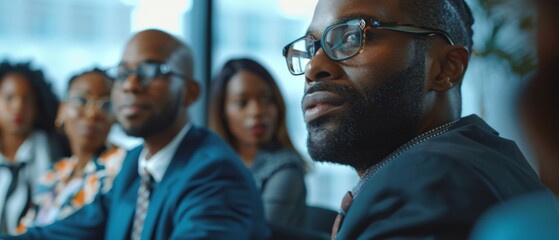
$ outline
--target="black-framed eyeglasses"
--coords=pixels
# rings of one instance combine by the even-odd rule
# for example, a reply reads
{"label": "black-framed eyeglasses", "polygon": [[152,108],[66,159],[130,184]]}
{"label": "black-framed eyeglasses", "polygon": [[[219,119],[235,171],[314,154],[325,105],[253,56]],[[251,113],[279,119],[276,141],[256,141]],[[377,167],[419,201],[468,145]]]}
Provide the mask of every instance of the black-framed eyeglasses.
{"label": "black-framed eyeglasses", "polygon": [[321,47],[328,58],[334,61],[342,61],[348,59],[357,55],[363,51],[365,43],[366,35],[368,29],[383,30],[388,30],[425,36],[441,36],[450,46],[455,44],[447,32],[437,29],[403,24],[383,22],[375,19],[355,19],[329,26],[325,29],[320,40],[311,35],[304,36],[290,43],[284,47],[283,52],[288,68],[293,75],[299,75],[303,74],[308,63]]}
{"label": "black-framed eyeglasses", "polygon": [[147,86],[152,80],[156,79],[160,79],[166,76],[173,75],[182,78],[186,79],[186,75],[172,71],[170,66],[166,63],[150,62],[145,62],[140,64],[134,69],[129,69],[123,65],[111,68],[106,71],[107,76],[117,81],[115,83],[123,82],[131,74],[135,74],[142,86]]}

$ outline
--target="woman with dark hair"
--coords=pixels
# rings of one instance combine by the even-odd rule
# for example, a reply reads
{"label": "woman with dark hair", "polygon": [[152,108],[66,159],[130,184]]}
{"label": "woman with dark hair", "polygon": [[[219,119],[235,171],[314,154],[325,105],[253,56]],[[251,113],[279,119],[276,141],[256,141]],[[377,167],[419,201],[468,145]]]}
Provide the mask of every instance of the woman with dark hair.
{"label": "woman with dark hair", "polygon": [[54,122],[58,101],[44,77],[42,71],[32,69],[29,63],[19,64],[13,64],[6,61],[0,63],[0,181],[0,220],[0,233],[15,233],[18,222],[28,209],[38,181],[37,176],[41,175],[49,166],[52,162],[63,154],[63,145],[54,132]]}
{"label": "woman with dark hair", "polygon": [[60,104],[56,120],[56,125],[69,140],[73,156],[57,161],[53,167],[40,178],[35,199],[34,206],[22,220],[18,229],[20,233],[32,226],[43,226],[64,218],[79,209],[84,205],[91,202],[98,194],[107,192],[112,186],[113,179],[119,171],[125,155],[124,150],[109,144],[106,140],[114,120],[111,110],[110,94],[113,81],[107,77],[104,71],[96,68],[71,77],[68,84],[67,100]]}
{"label": "woman with dark hair", "polygon": [[213,82],[213,88],[210,111],[209,126],[222,137],[234,148],[246,165],[252,172],[257,184],[261,191],[267,221],[276,224],[301,226],[304,220],[306,205],[306,188],[304,182],[304,162],[300,156],[295,150],[288,135],[286,123],[286,109],[278,86],[268,71],[258,63],[249,59],[235,59],[227,62]]}

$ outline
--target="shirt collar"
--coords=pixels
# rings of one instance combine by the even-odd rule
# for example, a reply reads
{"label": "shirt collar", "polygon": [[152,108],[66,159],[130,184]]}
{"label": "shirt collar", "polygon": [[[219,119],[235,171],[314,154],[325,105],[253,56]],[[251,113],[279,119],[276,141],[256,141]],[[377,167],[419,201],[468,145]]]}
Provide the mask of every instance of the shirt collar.
{"label": "shirt collar", "polygon": [[142,177],[147,169],[148,172],[158,184],[161,181],[170,163],[182,140],[191,128],[193,124],[187,123],[173,139],[167,145],[152,156],[147,160],[147,150],[145,147],[141,152],[139,158],[138,172]]}
{"label": "shirt collar", "polygon": [[36,143],[35,138],[36,140],[36,135],[33,131],[24,141],[19,147],[16,152],[15,159],[15,163],[10,163],[5,156],[1,153],[0,154],[0,164],[9,165],[13,164],[26,163],[30,162],[33,158],[34,150],[33,148]]}

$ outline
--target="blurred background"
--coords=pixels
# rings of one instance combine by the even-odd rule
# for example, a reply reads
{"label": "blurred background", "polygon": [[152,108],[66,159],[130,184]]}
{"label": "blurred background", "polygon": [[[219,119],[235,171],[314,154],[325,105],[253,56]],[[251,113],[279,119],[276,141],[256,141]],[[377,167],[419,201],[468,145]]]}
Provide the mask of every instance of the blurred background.
{"label": "blurred background", "polygon": [[[43,70],[59,97],[63,99],[68,77],[92,66],[109,67],[118,64],[122,48],[131,33],[148,28],[162,29],[174,34],[192,46],[196,58],[195,75],[206,91],[214,75],[225,61],[234,57],[252,57],[267,67],[278,81],[288,108],[288,124],[290,135],[298,151],[307,158],[311,167],[306,179],[308,191],[307,204],[337,209],[343,196],[358,180],[356,174],[348,168],[330,164],[313,164],[307,154],[306,145],[306,131],[300,106],[300,101],[303,94],[303,76],[295,77],[289,74],[281,53],[283,46],[304,34],[311,19],[316,0],[73,0],[17,0],[13,1],[0,1],[0,58],[20,62],[31,61],[35,67]],[[463,115],[478,114],[505,137],[516,141],[533,166],[537,170],[518,124],[516,112],[516,94],[535,65],[533,44],[534,16],[530,7],[522,0],[468,0],[476,19],[474,27],[474,53],[462,87],[463,97]],[[205,125],[208,93],[190,110],[196,124]],[[112,141],[127,148],[140,144],[140,140],[126,137],[116,125],[109,136]]]}

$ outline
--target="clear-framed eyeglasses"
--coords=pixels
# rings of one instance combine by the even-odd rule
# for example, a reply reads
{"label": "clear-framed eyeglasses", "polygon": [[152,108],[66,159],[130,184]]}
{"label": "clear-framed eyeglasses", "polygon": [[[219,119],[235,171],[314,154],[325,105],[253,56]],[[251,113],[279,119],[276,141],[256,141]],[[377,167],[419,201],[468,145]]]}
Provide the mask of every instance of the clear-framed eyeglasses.
{"label": "clear-framed eyeglasses", "polygon": [[450,46],[455,44],[447,32],[437,29],[404,24],[383,22],[375,19],[356,19],[332,25],[327,27],[324,31],[320,40],[310,34],[297,39],[284,47],[283,52],[289,71],[294,75],[300,75],[305,73],[306,66],[315,55],[320,48],[322,48],[327,57],[333,61],[342,61],[353,57],[361,53],[364,49],[367,31],[370,29],[377,30],[388,30],[418,35],[430,37],[431,36],[441,36]]}
{"label": "clear-framed eyeglasses", "polygon": [[94,99],[79,91],[70,91],[66,102],[71,106],[79,113],[83,113],[87,107],[93,107],[98,110],[103,114],[107,116],[111,115],[112,105],[110,100],[110,96],[106,96]]}

